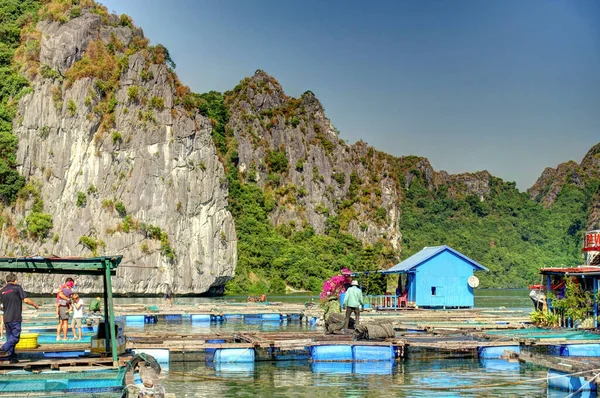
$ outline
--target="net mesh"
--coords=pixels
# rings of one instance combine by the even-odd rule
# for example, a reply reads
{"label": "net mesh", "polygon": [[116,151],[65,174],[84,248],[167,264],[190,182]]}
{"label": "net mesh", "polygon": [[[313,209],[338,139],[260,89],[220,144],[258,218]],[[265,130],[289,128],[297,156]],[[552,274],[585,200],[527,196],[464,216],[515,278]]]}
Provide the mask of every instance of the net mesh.
{"label": "net mesh", "polygon": [[[17,371],[4,374],[0,376],[0,393],[11,393],[20,392],[32,394],[33,393],[41,393],[60,392],[64,397],[64,393],[84,393],[88,396],[120,396],[124,387],[124,379],[127,368],[122,367],[118,369],[112,369],[93,371],[71,372],[57,371],[34,373],[26,371]],[[104,393],[119,393],[115,395],[92,395]],[[26,395],[24,396],[44,396],[43,395]]]}

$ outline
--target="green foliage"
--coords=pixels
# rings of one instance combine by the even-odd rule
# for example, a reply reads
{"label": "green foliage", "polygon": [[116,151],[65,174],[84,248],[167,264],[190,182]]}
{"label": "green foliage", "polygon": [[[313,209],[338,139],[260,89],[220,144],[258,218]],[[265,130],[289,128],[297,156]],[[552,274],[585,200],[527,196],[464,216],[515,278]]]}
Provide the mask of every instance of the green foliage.
{"label": "green foliage", "polygon": [[163,110],[164,108],[164,99],[161,97],[152,97],[150,101],[150,106],[158,110]]}
{"label": "green foliage", "polygon": [[285,151],[281,150],[282,151],[267,151],[265,158],[266,163],[270,171],[276,173],[284,173],[288,171],[288,162]]}
{"label": "green foliage", "polygon": [[220,92],[213,91],[203,94],[192,94],[189,100],[193,102],[201,114],[209,118],[213,124],[212,135],[213,141],[221,158],[226,158],[229,149],[228,144],[232,139],[233,135],[233,131],[227,131],[225,127],[229,119],[229,113],[224,101],[224,97]]}
{"label": "green foliage", "polygon": [[114,205],[115,210],[116,210],[121,217],[125,217],[127,213],[125,206],[122,201],[117,201]]}
{"label": "green foliage", "polygon": [[97,254],[97,249],[100,247],[105,247],[105,242],[99,239],[98,240],[93,238],[94,237],[86,236],[81,236],[77,242],[81,244],[88,248],[92,253],[95,257]]}
{"label": "green foliage", "polygon": [[404,189],[405,199],[401,205],[402,216],[399,221],[399,228],[403,235],[403,259],[419,251],[424,247],[447,244],[489,268],[490,272],[480,273],[481,287],[517,288],[526,286],[538,280],[540,267],[544,267],[579,264],[581,245],[585,224],[585,219],[592,196],[598,188],[598,181],[591,180],[585,190],[569,183],[564,186],[552,208],[548,209],[529,199],[526,193],[520,193],[512,184],[493,177],[490,182],[490,194],[482,201],[477,195],[453,198],[448,195],[448,187],[444,186],[429,190],[418,172],[409,187]]}
{"label": "green foliage", "polygon": [[70,98],[67,104],[67,110],[68,110],[71,117],[75,115],[77,108],[75,102],[71,99]]}
{"label": "green foliage", "polygon": [[44,213],[32,211],[26,218],[27,229],[31,236],[40,240],[43,240],[47,235],[50,230],[53,226],[53,220],[51,215]]}
{"label": "green foliage", "polygon": [[344,185],[345,181],[345,177],[346,177],[345,173],[342,172],[332,173],[332,179],[336,181],[339,185]]}
{"label": "green foliage", "polygon": [[115,132],[112,133],[112,140],[113,144],[116,144],[122,142],[122,136],[120,132],[115,131]]}
{"label": "green foliage", "polygon": [[78,207],[85,207],[87,203],[87,197],[85,193],[80,191],[78,192],[77,193],[77,199],[76,203]]}
{"label": "green foliage", "polygon": [[537,326],[544,327],[555,327],[559,325],[559,316],[555,313],[545,310],[537,310],[530,313],[530,319],[533,324]]}
{"label": "green foliage", "polygon": [[15,52],[21,41],[21,29],[29,20],[34,26],[37,19],[37,12],[40,7],[40,2],[35,0],[3,0],[0,4],[0,200],[6,204],[13,202],[19,190],[24,186],[25,180],[16,170],[15,157],[18,141],[16,137],[12,132],[12,124],[16,111],[18,100],[23,94],[29,85],[27,79],[19,74],[12,64]]}
{"label": "green foliage", "polygon": [[127,91],[128,99],[131,102],[138,101],[139,99],[139,91],[140,91],[138,86],[130,86]]}
{"label": "green foliage", "polygon": [[78,6],[74,6],[70,9],[69,14],[70,18],[73,19],[79,17],[81,14],[81,8]]}
{"label": "green foliage", "polygon": [[573,321],[584,321],[589,315],[593,308],[593,295],[591,292],[583,290],[580,284],[575,282],[571,278],[565,277],[565,285],[564,298],[558,299],[549,292],[548,296],[551,300],[551,306],[553,310],[556,310],[563,315]]}
{"label": "green foliage", "polygon": [[58,71],[52,68],[47,65],[42,65],[41,70],[40,68],[40,73],[43,78],[53,79],[53,80],[57,79],[61,79],[62,77]]}

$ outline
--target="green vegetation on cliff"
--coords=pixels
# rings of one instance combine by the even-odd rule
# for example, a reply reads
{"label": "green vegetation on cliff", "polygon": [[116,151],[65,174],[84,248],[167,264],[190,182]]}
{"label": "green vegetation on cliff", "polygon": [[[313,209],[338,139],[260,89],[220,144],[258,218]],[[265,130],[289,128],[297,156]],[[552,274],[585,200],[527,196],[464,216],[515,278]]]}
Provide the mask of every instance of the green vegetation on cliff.
{"label": "green vegetation on cliff", "polygon": [[461,199],[449,198],[446,185],[430,191],[424,188],[423,179],[419,177],[412,181],[403,201],[399,227],[403,234],[403,258],[410,256],[424,247],[447,244],[488,267],[491,272],[478,274],[482,280],[482,287],[496,287],[511,288],[524,287],[533,282],[539,283],[539,268],[565,265],[574,266],[582,263],[581,248],[586,216],[591,199],[600,185],[598,180],[591,180],[584,190],[568,183],[564,186],[552,208],[548,209],[530,199],[527,194],[518,192],[514,185],[492,177],[490,182],[491,194],[482,201],[479,197],[468,195]]}
{"label": "green vegetation on cliff", "polygon": [[15,53],[21,42],[21,31],[24,26],[35,23],[36,13],[40,6],[39,1],[29,0],[5,0],[0,3],[0,199],[5,205],[13,201],[20,189],[24,186],[25,180],[16,170],[16,158],[15,154],[18,143],[17,137],[12,133],[12,125],[18,102],[29,85],[28,80],[19,73],[13,61]]}
{"label": "green vegetation on cliff", "polygon": [[[293,288],[315,291],[320,290],[324,280],[345,267],[358,271],[374,270],[385,256],[384,245],[363,246],[360,241],[348,234],[342,233],[335,227],[329,228],[327,235],[317,235],[309,225],[296,232],[295,225],[283,225],[275,228],[268,219],[269,212],[274,209],[275,203],[255,182],[241,182],[237,167],[237,154],[235,140],[226,130],[229,114],[222,95],[214,91],[197,96],[200,100],[199,110],[213,121],[213,138],[221,159],[225,159],[225,163],[229,190],[229,209],[234,217],[238,239],[238,261],[235,278],[226,285],[227,293],[255,294],[267,292],[284,292],[287,285]],[[287,163],[278,151],[273,151],[267,155],[267,163],[279,171],[287,170]],[[383,288],[381,278],[371,278],[370,291],[380,293]]]}

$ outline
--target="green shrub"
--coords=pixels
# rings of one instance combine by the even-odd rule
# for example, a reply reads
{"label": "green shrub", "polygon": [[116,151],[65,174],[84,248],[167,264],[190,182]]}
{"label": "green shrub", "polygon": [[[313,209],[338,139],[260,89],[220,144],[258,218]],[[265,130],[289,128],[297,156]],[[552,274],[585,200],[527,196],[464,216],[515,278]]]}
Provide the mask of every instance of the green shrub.
{"label": "green shrub", "polygon": [[53,220],[51,215],[49,214],[38,212],[31,212],[26,218],[27,229],[33,237],[41,240],[45,238],[52,227],[53,229]]}
{"label": "green shrub", "polygon": [[129,101],[131,102],[138,101],[139,99],[139,87],[137,86],[130,86],[127,91]]}
{"label": "green shrub", "polygon": [[337,172],[339,173],[333,173],[332,175],[332,179],[336,181],[339,185],[344,185],[345,181],[345,173],[341,172]]}
{"label": "green shrub", "polygon": [[115,208],[115,209],[121,217],[125,217],[127,213],[125,206],[121,201],[118,201],[114,204]]}
{"label": "green shrub", "polygon": [[73,19],[79,17],[81,14],[81,8],[78,6],[74,6],[70,9],[69,13],[70,19]]}
{"label": "green shrub", "polygon": [[158,110],[163,110],[164,108],[164,99],[161,97],[152,97],[150,101],[150,106]]}
{"label": "green shrub", "polygon": [[77,110],[77,107],[75,103],[72,99],[69,99],[68,103],[67,104],[67,109],[71,117],[74,116]]}
{"label": "green shrub", "polygon": [[120,132],[115,131],[112,135],[112,140],[113,144],[116,144],[122,142],[122,136]]}
{"label": "green shrub", "polygon": [[80,191],[78,192],[77,193],[77,199],[76,203],[78,207],[85,207],[87,203],[87,197],[85,193]]}
{"label": "green shrub", "polygon": [[269,171],[276,173],[283,173],[287,172],[288,168],[288,160],[285,151],[267,151],[265,158]]}
{"label": "green shrub", "polygon": [[40,73],[43,78],[54,79],[61,79],[62,77],[58,71],[54,69],[49,66],[44,64],[40,69]]}

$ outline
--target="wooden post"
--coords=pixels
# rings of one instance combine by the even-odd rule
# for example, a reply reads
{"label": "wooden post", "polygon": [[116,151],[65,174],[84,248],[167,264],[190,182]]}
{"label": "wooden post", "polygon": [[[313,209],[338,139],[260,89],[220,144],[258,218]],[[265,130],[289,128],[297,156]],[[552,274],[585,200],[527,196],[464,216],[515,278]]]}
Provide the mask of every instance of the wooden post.
{"label": "wooden post", "polygon": [[551,289],[551,276],[549,275],[547,275],[547,291],[546,298],[548,309],[548,311],[551,311],[551,300],[548,295],[552,290]]}
{"label": "wooden post", "polygon": [[597,319],[598,313],[598,305],[597,301],[598,285],[598,280],[595,276],[593,279],[593,298],[594,302],[593,306],[594,326],[596,328],[598,327],[598,323]]}
{"label": "wooden post", "polygon": [[106,285],[105,296],[108,303],[109,309],[109,321],[110,333],[111,347],[113,362],[113,366],[118,367],[118,359],[117,346],[118,342],[115,327],[115,321],[113,304],[112,291],[111,271],[110,266],[108,258],[105,262],[105,277]]}

